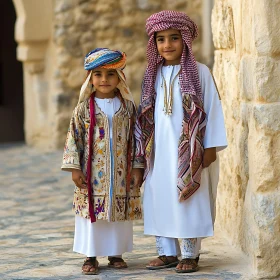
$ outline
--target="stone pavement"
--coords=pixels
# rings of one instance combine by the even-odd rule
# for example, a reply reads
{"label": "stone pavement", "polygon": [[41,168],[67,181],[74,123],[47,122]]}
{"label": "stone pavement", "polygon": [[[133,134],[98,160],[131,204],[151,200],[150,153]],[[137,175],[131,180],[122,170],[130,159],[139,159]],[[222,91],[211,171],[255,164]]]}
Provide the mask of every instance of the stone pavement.
{"label": "stone pavement", "polygon": [[230,246],[222,236],[221,232],[217,228],[215,237],[205,239],[202,244],[200,267],[198,272],[187,275],[176,274],[173,269],[157,271],[149,271],[144,268],[149,260],[155,256],[155,238],[143,235],[143,222],[136,222],[134,226],[134,249],[132,253],[125,253],[124,257],[130,268],[123,270],[115,270],[106,267],[107,263],[106,258],[99,258],[100,266],[100,274],[96,276],[86,276],[81,274],[81,267],[84,257],[72,251],[74,224],[74,218],[71,208],[73,189],[70,173],[60,171],[62,151],[42,153],[38,150],[28,147],[23,144],[11,144],[7,145],[1,144],[0,149],[0,180],[1,184],[0,203],[0,280],[33,280],[37,279],[56,280],[105,279],[143,279],[147,280],[156,279],[189,279],[200,280],[213,279],[217,280],[254,279],[250,274],[249,267],[243,254]]}

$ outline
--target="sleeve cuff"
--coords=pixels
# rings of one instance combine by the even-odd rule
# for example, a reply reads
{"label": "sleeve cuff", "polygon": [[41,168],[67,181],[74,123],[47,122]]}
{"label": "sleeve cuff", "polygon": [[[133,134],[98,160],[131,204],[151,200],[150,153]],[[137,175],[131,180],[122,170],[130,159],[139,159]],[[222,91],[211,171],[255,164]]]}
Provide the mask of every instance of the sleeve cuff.
{"label": "sleeve cuff", "polygon": [[63,164],[61,167],[61,168],[63,171],[67,171],[71,172],[73,169],[80,170],[81,170],[81,169],[80,165],[72,164]]}

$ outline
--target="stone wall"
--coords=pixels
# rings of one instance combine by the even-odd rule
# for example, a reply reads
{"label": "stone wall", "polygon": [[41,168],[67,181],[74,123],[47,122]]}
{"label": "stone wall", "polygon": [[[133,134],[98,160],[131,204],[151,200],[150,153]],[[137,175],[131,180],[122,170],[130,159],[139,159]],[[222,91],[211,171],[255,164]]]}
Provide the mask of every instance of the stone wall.
{"label": "stone wall", "polygon": [[[145,21],[151,14],[164,9],[183,11],[189,14],[197,24],[201,33],[202,33],[202,25],[208,27],[209,15],[211,10],[212,0],[105,0],[48,0],[44,1],[32,0],[13,0],[17,15],[15,40],[18,42],[17,59],[23,62],[24,76],[24,87],[25,137],[27,144],[44,149],[51,150],[63,147],[67,129],[72,111],[77,102],[80,88],[85,78],[85,72],[83,68],[83,58],[91,50],[98,47],[107,47],[124,51],[128,57],[127,67],[125,71],[129,85],[135,97],[136,103],[139,103],[141,83],[146,63],[146,50],[147,36],[145,32]],[[194,52],[198,60],[207,64],[212,65],[212,47],[211,38],[208,30],[207,34],[203,34],[194,42]],[[207,13],[203,18],[202,13]]]}
{"label": "stone wall", "polygon": [[[54,11],[54,31],[53,38],[56,49],[56,58],[57,69],[55,72],[55,77],[58,93],[56,98],[57,102],[57,128],[55,132],[57,135],[57,146],[63,146],[66,130],[69,123],[70,114],[76,103],[81,85],[85,77],[85,72],[83,69],[83,57],[91,50],[98,47],[104,47],[123,50],[127,55],[127,65],[125,72],[130,87],[138,104],[140,96],[141,83],[146,63],[146,50],[147,36],[145,32],[145,20],[153,13],[165,9],[184,11],[188,13],[201,29],[201,0],[190,1],[182,0],[168,0],[162,1],[146,0],[56,0]],[[194,43],[194,50],[199,60],[201,60],[200,45],[201,47],[201,37]]]}
{"label": "stone wall", "polygon": [[226,123],[229,146],[222,154],[221,167],[221,179],[218,191],[218,204],[217,222],[225,231],[226,235],[235,245],[240,246],[248,255],[251,261],[254,275],[259,278],[267,279],[275,277],[280,274],[280,173],[280,81],[280,28],[280,1],[252,0],[216,0],[212,16],[212,26],[215,49],[215,56],[214,73],[222,99]]}

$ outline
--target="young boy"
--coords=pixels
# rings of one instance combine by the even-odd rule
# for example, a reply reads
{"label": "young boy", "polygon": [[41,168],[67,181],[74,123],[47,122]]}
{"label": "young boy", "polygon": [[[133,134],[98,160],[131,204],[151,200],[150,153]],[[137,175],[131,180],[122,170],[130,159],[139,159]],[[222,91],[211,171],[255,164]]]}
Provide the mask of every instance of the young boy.
{"label": "young boy", "polygon": [[[158,269],[176,266],[176,272],[181,273],[193,272],[198,270],[199,252],[202,238],[213,235],[214,213],[215,198],[213,196],[214,191],[217,186],[219,165],[216,153],[225,148],[227,144],[221,102],[211,74],[208,68],[203,64],[196,62],[192,52],[192,42],[197,36],[197,25],[183,12],[163,11],[148,17],[146,24],[146,29],[149,39],[147,50],[148,65],[144,76],[139,116],[135,132],[137,140],[137,157],[146,164],[144,176],[145,180],[144,200],[143,204],[144,214],[144,234],[156,235],[156,244],[159,257],[149,263],[147,269]],[[178,255],[182,255],[182,261],[178,260]],[[182,239],[180,248],[178,238]]]}
{"label": "young boy", "polygon": [[[83,274],[98,274],[98,265],[97,256],[108,256],[109,266],[116,268],[126,268],[127,264],[122,258],[122,253],[132,251],[133,241],[132,220],[142,218],[141,211],[140,190],[137,177],[133,176],[132,164],[136,167],[142,167],[141,164],[133,163],[134,153],[134,139],[132,131],[134,126],[135,114],[133,99],[122,71],[126,63],[126,55],[119,51],[113,51],[105,48],[92,50],[86,57],[84,66],[88,73],[86,80],[81,89],[79,102],[74,110],[67,136],[63,158],[62,170],[72,172],[72,178],[76,186],[74,194],[73,207],[75,214],[75,234],[73,250],[87,256],[82,268]],[[132,179],[135,184],[130,184]]]}

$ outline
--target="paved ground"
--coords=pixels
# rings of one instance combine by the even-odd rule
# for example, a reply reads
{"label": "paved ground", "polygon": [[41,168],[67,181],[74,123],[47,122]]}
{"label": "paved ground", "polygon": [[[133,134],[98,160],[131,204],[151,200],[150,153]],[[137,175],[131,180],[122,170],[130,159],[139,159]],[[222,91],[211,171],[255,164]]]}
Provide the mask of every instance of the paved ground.
{"label": "paved ground", "polygon": [[144,279],[148,280],[155,279],[185,279],[204,280],[213,279],[217,280],[254,279],[249,273],[249,267],[244,256],[240,252],[228,245],[217,228],[215,238],[208,238],[203,241],[199,271],[190,275],[184,275],[176,274],[173,269],[154,272],[146,270],[145,266],[149,260],[155,256],[155,250],[154,237],[143,236],[143,222],[136,222],[134,228],[134,252],[123,255],[130,268],[124,270],[114,270],[106,267],[107,263],[106,258],[99,258],[101,266],[99,276],[85,276],[81,274],[81,267],[84,257],[72,252],[74,218],[71,208],[73,189],[69,173],[60,171],[62,151],[43,154],[39,151],[20,144],[15,145],[0,145],[0,180],[1,184],[0,205],[0,279],[27,280],[44,279],[48,280],[113,279]]}

